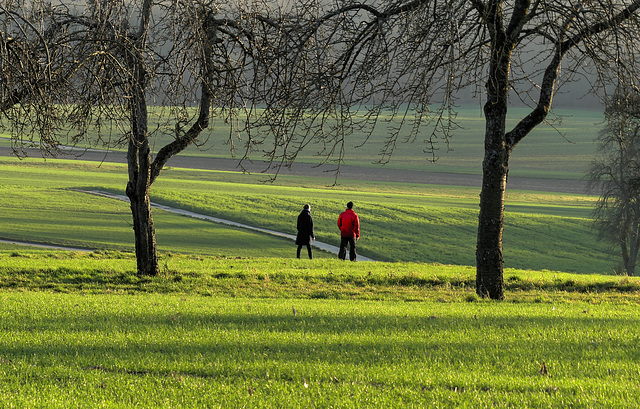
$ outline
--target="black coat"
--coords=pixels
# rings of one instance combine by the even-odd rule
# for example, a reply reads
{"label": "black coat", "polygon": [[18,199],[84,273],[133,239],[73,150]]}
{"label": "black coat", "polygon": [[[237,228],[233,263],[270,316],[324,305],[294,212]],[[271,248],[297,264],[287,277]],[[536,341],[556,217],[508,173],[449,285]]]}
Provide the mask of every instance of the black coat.
{"label": "black coat", "polygon": [[296,245],[305,245],[310,244],[311,238],[315,239],[314,230],[313,219],[311,215],[310,210],[304,209],[298,217],[297,222],[297,228],[298,232],[296,240]]}

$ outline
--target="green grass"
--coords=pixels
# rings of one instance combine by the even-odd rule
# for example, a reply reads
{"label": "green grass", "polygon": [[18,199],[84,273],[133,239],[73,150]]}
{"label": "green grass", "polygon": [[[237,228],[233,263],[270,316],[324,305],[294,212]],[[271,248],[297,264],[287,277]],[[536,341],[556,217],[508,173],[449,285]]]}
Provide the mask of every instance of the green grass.
{"label": "green grass", "polygon": [[[156,277],[136,276],[135,255],[127,252],[101,252],[81,253],[23,249],[0,251],[0,289],[12,291],[43,291],[126,294],[143,292],[197,294],[205,296],[312,298],[416,301],[435,296],[441,301],[454,301],[475,300],[475,268],[467,266],[417,263],[396,263],[374,262],[345,263],[335,259],[300,260],[288,258],[211,257],[163,253],[160,258],[161,275]],[[555,271],[545,271],[506,269],[505,274],[505,288],[511,299],[529,301],[548,292],[561,292],[555,296],[561,297],[569,293],[582,300],[589,300],[601,293],[634,294],[640,290],[638,279],[622,276],[598,275],[580,275]]]}
{"label": "green grass", "polygon": [[346,263],[335,260],[239,259],[163,255],[167,268],[160,278],[137,278],[132,255],[120,253],[82,254],[40,251],[0,251],[0,393],[4,407],[272,407],[522,407],[633,407],[640,397],[637,382],[639,365],[640,284],[636,278],[509,270],[506,277],[510,302],[481,301],[473,294],[473,270],[454,266],[396,263]]}
{"label": "green grass", "polygon": [[[98,169],[97,164],[50,160],[45,163],[38,160],[3,159],[0,164],[6,184],[1,185],[3,211],[0,215],[0,239],[87,248],[122,250],[133,250],[133,235],[130,210],[126,202],[103,198],[75,191],[87,187],[112,190],[121,194],[126,182],[126,167],[104,164]],[[159,249],[163,251],[183,251],[207,255],[252,257],[268,254],[282,258],[295,252],[295,247],[287,240],[266,235],[252,233],[243,229],[231,228],[158,210],[154,210],[154,219],[157,226]],[[328,256],[317,252],[318,257]]]}
{"label": "green grass", "polygon": [[[338,188],[326,188],[335,181],[331,178],[279,177],[275,185],[262,185],[264,176],[167,168],[152,189],[152,200],[199,212],[295,234],[294,220],[303,203],[312,203],[320,241],[338,244],[335,220],[347,201],[354,200],[363,222],[363,235],[359,245],[362,254],[378,260],[474,265],[479,190],[458,187],[341,180]],[[83,199],[81,194],[68,192],[73,188],[99,188],[122,194],[127,179],[124,166],[103,164],[99,169],[93,164],[51,160],[44,164],[32,159],[22,162],[3,160],[1,164],[5,185],[0,187],[7,202],[5,215],[0,217],[0,238],[105,249],[133,249],[129,210],[125,203],[113,203],[106,199]],[[588,219],[596,197],[583,195],[557,195],[508,190],[505,238],[505,262],[507,267],[549,269],[587,273],[612,271],[617,263],[615,254],[596,240]],[[539,128],[518,147],[512,161],[511,175],[562,178],[581,178],[592,154],[601,114],[582,110],[562,110],[563,121]],[[281,257],[292,254],[289,242],[246,232],[238,232],[156,211],[155,216],[160,250],[220,255],[257,256],[266,254]],[[462,128],[451,145],[454,151],[442,157],[436,165],[425,164],[419,143],[401,145],[390,166],[408,169],[479,173],[482,153],[482,116],[478,107],[461,107],[459,117]],[[369,144],[357,149],[348,149],[347,163],[371,167],[385,132],[379,131]],[[186,155],[229,157],[223,142],[228,134],[218,123],[211,139],[212,150],[190,150]],[[310,162],[318,160],[310,153],[302,153],[299,160]],[[523,110],[511,109],[512,122],[522,114]],[[360,144],[356,136],[349,147]]]}
{"label": "green grass", "polygon": [[[330,256],[313,260],[294,260],[292,243],[241,230],[225,228],[156,211],[161,273],[157,278],[136,276],[128,206],[124,203],[80,193],[72,189],[96,188],[122,193],[127,180],[124,166],[52,160],[46,161],[2,159],[0,164],[3,180],[0,189],[0,237],[104,249],[93,253],[57,252],[0,244],[0,399],[3,407],[191,407],[339,407],[343,408],[382,407],[633,407],[638,403],[640,284],[637,278],[594,274],[573,274],[560,271],[610,272],[615,257],[594,240],[588,219],[595,197],[508,191],[505,242],[507,303],[482,300],[475,295],[473,260],[478,190],[458,187],[346,181],[338,188],[328,188],[333,179],[280,177],[275,185],[260,185],[261,176],[167,168],[152,190],[152,200],[204,213],[292,233],[295,217],[304,203],[311,202],[320,240],[336,243],[335,219],[348,200],[354,200],[363,222],[362,253],[380,260],[415,262],[341,262]],[[532,135],[517,149],[513,169],[521,167],[523,176],[578,177],[589,151],[590,116],[582,117],[573,146],[557,135]],[[482,138],[470,132],[452,145],[460,155],[439,170],[478,173],[475,152]],[[425,166],[414,144],[408,161],[391,165],[416,169]],[[361,166],[369,166],[372,152],[359,151]]]}
{"label": "green grass", "polygon": [[[438,262],[445,264],[474,265],[477,224],[477,190],[468,188],[398,185],[385,185],[386,191],[364,186],[359,189],[305,187],[252,185],[210,182],[201,179],[196,183],[182,182],[180,191],[170,186],[176,182],[168,172],[154,191],[154,201],[198,212],[282,231],[289,229],[303,203],[311,203],[318,239],[339,245],[334,222],[347,201],[353,200],[361,219],[362,235],[359,245],[363,254],[376,260],[389,261]],[[595,202],[595,197],[583,195],[555,195],[526,192],[509,192],[504,245],[507,266],[517,268],[552,269],[587,273],[611,271],[615,258],[606,247],[596,241],[588,217]]]}
{"label": "green grass", "polygon": [[[260,183],[264,176],[167,168],[152,189],[152,199],[161,203],[288,233],[295,233],[294,221],[303,203],[312,203],[318,239],[338,245],[335,220],[347,201],[354,200],[363,223],[363,234],[359,246],[362,254],[383,261],[437,262],[445,264],[473,265],[477,224],[478,189],[458,187],[341,180],[342,186],[329,188],[333,178],[280,177],[273,186]],[[0,238],[103,249],[132,250],[132,240],[129,207],[124,203],[77,193],[70,189],[100,189],[122,194],[126,181],[125,166],[108,164],[98,165],[73,161],[5,160],[0,163],[4,184],[0,186],[5,213],[0,218]],[[595,239],[595,232],[591,231],[589,217],[596,197],[584,195],[562,195],[508,190],[505,238],[505,262],[507,267],[558,270],[586,273],[613,271],[617,256]],[[159,247],[163,251],[210,255],[251,257],[265,255],[284,257],[294,253],[290,242],[240,230],[232,230],[207,223],[156,211],[155,216]],[[553,177],[569,178],[576,168],[556,169],[555,163],[582,162],[589,149],[583,147],[594,127],[587,124],[596,119],[591,111],[566,111],[567,119],[557,127],[576,143],[570,144],[556,133],[531,135],[531,157],[536,168],[555,169]],[[464,108],[459,117],[467,130],[478,129],[479,110]],[[554,160],[550,152],[562,152],[574,159]],[[463,140],[474,146],[482,143],[470,136]],[[215,149],[201,154],[214,156]],[[572,149],[578,145],[585,149],[579,152]],[[408,155],[398,155],[413,163]]]}
{"label": "green grass", "polygon": [[[548,122],[537,127],[515,150],[510,163],[510,176],[527,177],[582,179],[593,157],[596,148],[595,139],[604,119],[602,111],[559,109],[549,115]],[[480,174],[483,155],[485,124],[481,106],[459,106],[457,120],[459,126],[448,146],[441,139],[437,144],[437,160],[434,166],[430,163],[432,156],[424,151],[428,146],[423,142],[432,131],[429,127],[424,128],[419,139],[408,143],[398,142],[395,152],[387,166],[398,169],[475,174]],[[347,165],[375,168],[385,139],[390,133],[383,121],[364,145],[365,135],[355,132],[345,143],[345,161]],[[208,140],[207,149],[201,150],[191,146],[184,154],[189,155],[220,157],[231,157],[227,144],[229,133],[225,124],[219,123],[214,126]],[[312,144],[296,157],[299,162],[318,163],[317,144]],[[520,108],[509,108],[508,126],[513,126],[530,111]],[[260,153],[252,154],[252,159],[262,159]],[[157,146],[167,142],[161,138],[156,141]],[[234,142],[241,147],[244,140],[239,139]]]}
{"label": "green grass", "polygon": [[[38,189],[20,188],[22,189],[5,189],[3,200],[7,203],[0,218],[2,238],[14,240],[86,248],[133,250],[133,235],[130,219],[130,212],[126,203],[114,200],[105,199],[83,193],[64,190]],[[257,235],[241,229],[230,228],[203,221],[187,218],[167,212],[156,210],[154,215],[159,231],[159,249],[163,251],[187,251],[195,253],[211,255],[237,255],[240,248],[242,256],[259,256],[266,253],[279,257],[283,257],[291,253],[292,244],[285,240],[265,235]]]}
{"label": "green grass", "polygon": [[[362,221],[362,238],[359,244],[361,254],[382,261],[438,262],[444,264],[474,265],[475,241],[477,225],[477,189],[459,187],[382,183],[358,183],[356,188],[326,187],[326,179],[279,178],[276,185],[260,183],[262,175],[244,175],[236,173],[188,170],[171,168],[164,172],[152,189],[152,200],[164,204],[295,235],[295,221],[303,203],[312,203],[317,239],[338,246],[338,235],[335,220],[347,201],[353,200]],[[3,159],[0,164],[6,184],[0,186],[4,211],[0,218],[0,238],[6,239],[101,249],[132,250],[133,246],[130,211],[126,203],[77,192],[73,189],[100,189],[121,194],[126,182],[126,167],[119,165],[86,163],[75,161],[48,161]],[[602,244],[597,242],[588,218],[596,197],[584,195],[563,195],[513,191],[508,194],[504,248],[506,266],[514,268],[559,270],[586,273],[612,272],[616,257]],[[162,251],[208,255],[252,257],[261,256],[290,257],[296,249],[290,241],[213,224],[160,211],[154,211],[159,247]],[[333,257],[316,251],[318,257]]]}
{"label": "green grass", "polygon": [[[608,306],[577,303],[553,308],[550,304],[420,303],[284,300],[218,299],[183,296],[79,296],[31,294],[1,294],[2,302],[13,306],[3,311],[2,362],[0,368],[5,407],[67,407],[71,401],[74,407],[301,407],[446,407],[617,407],[634,406],[640,396],[637,388],[638,364],[638,306],[620,306],[615,312]],[[291,314],[292,305],[297,306],[298,316]],[[548,372],[541,373],[543,363]]]}
{"label": "green grass", "polygon": [[[510,175],[521,177],[582,179],[596,150],[595,139],[604,119],[602,111],[574,109],[556,109],[549,115],[548,122],[539,126],[516,148],[511,160]],[[423,141],[432,131],[426,126],[416,141],[403,143],[401,138],[387,167],[407,170],[480,174],[483,155],[485,125],[481,106],[466,105],[458,108],[457,122],[459,126],[448,146],[441,139],[437,144],[437,160],[435,164],[431,163],[432,155],[424,152],[427,145]],[[364,145],[365,135],[357,131],[345,141],[345,164],[376,169],[383,143],[389,133],[384,119]],[[232,157],[229,143],[229,125],[213,117],[211,125],[202,139],[207,141],[201,149],[194,145],[186,149],[181,155],[226,158]],[[297,156],[296,161],[317,164],[321,159],[317,154],[319,144],[311,144]],[[174,125],[170,123],[166,136],[161,132],[155,132],[151,144],[157,148],[171,141],[174,133]],[[529,112],[524,108],[509,108],[508,125],[512,126]],[[158,117],[163,114],[152,106],[150,110],[150,128],[163,127]],[[235,134],[232,139],[239,152],[244,153],[243,147],[247,137]],[[251,154],[251,159],[262,160],[261,151]],[[9,140],[0,138],[0,144],[9,145]],[[266,141],[265,151],[270,141]]]}

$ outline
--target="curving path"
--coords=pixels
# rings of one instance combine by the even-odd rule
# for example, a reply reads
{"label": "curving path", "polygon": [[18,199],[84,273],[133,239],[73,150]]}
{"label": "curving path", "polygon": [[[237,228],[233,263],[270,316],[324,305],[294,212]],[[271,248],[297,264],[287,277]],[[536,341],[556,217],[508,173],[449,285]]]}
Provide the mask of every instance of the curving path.
{"label": "curving path", "polygon": [[[255,231],[274,236],[289,239],[295,241],[296,236],[289,234],[244,224],[211,216],[201,214],[152,202],[152,207],[169,212],[189,217],[239,228]],[[129,198],[124,195],[120,195],[102,191],[77,190],[78,191],[95,195],[124,201],[129,202]],[[313,241],[312,246],[337,255],[340,248],[329,244],[317,241]],[[358,254],[358,261],[374,261],[374,260]]]}
{"label": "curving path", "polygon": [[[341,167],[340,178],[344,180],[358,180],[387,181],[411,183],[476,187],[481,187],[481,175],[475,175],[422,171],[409,171],[387,168],[379,168],[374,171],[370,168],[363,168],[345,165]],[[245,163],[246,168],[239,168],[238,160],[177,155],[171,159],[169,166],[197,169],[236,171],[245,171],[257,173],[273,171],[267,163],[258,161]],[[509,189],[544,191],[566,193],[586,193],[586,181],[580,180],[546,179],[509,177]],[[70,148],[60,155],[60,159],[76,159],[88,161],[126,163],[126,155],[121,152]],[[156,204],[152,205],[157,208],[195,218],[261,232],[294,240],[295,236],[247,225]],[[291,168],[281,169],[281,175],[329,177],[336,175],[329,165],[321,166],[295,162]],[[337,254],[338,248],[325,243],[315,241],[313,246]],[[112,195],[105,192],[87,192],[117,199],[128,201],[127,196]],[[0,146],[0,156],[16,156],[11,148]],[[22,153],[38,158],[42,153],[36,149],[25,149]],[[359,260],[371,260],[360,255]]]}

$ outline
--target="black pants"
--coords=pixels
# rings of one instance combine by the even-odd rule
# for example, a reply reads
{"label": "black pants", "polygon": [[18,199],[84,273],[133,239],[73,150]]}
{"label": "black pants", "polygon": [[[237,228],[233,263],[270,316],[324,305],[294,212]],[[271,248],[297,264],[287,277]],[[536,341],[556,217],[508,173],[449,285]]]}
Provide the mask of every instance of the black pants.
{"label": "black pants", "polygon": [[[309,259],[313,259],[312,254],[311,246],[310,244],[306,244],[306,245],[308,252]],[[301,249],[303,245],[298,245],[297,250],[297,258],[300,258],[301,253]]]}
{"label": "black pants", "polygon": [[349,257],[350,261],[355,261],[357,256],[356,249],[356,239],[353,237],[341,237],[341,241],[340,248],[338,255],[339,259],[344,260],[346,259],[347,244],[349,244]]}

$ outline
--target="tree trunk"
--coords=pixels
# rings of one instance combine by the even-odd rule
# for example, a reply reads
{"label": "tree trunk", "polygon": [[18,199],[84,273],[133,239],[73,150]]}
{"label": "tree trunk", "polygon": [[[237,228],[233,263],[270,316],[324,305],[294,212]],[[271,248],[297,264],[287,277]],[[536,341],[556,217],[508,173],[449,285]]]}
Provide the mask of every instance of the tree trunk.
{"label": "tree trunk", "polygon": [[129,172],[129,180],[127,184],[126,193],[129,198],[132,212],[138,275],[158,275],[159,271],[156,239],[149,194],[152,181],[152,174],[151,153],[148,140],[147,129],[147,123],[146,100],[142,94],[137,96],[138,101],[133,103],[133,134],[130,139],[127,157]]}
{"label": "tree trunk", "polygon": [[[638,221],[633,221],[627,230],[629,239],[629,248],[626,247],[626,240],[622,248],[624,265],[627,275],[631,276],[635,276],[635,273],[637,262],[638,253],[640,249],[640,227]],[[634,218],[638,212],[631,212]]]}
{"label": "tree trunk", "polygon": [[126,193],[129,198],[132,212],[138,275],[159,275],[157,247],[149,194],[151,185],[153,180],[152,175],[151,151],[148,136],[148,115],[146,98],[147,76],[144,60],[139,48],[132,51],[129,62],[132,74],[131,85],[131,96],[129,104],[131,125],[131,133],[129,140],[127,158],[129,180],[127,184]]}
{"label": "tree trunk", "polygon": [[157,247],[149,193],[152,185],[169,159],[186,148],[208,127],[213,96],[210,86],[215,76],[214,61],[214,45],[217,41],[217,26],[211,26],[212,19],[205,18],[203,22],[203,30],[207,38],[202,38],[204,53],[202,64],[202,85],[198,119],[185,134],[177,135],[175,140],[165,146],[157,153],[155,161],[151,161],[151,152],[148,135],[148,115],[146,97],[148,75],[141,52],[146,35],[146,28],[149,22],[152,0],[145,0],[144,10],[138,46],[130,51],[128,62],[131,72],[131,96],[129,102],[131,126],[127,157],[129,177],[126,192],[130,200],[133,220],[138,275],[159,275]]}
{"label": "tree trunk", "polygon": [[508,169],[508,162],[512,147],[507,143],[506,130],[507,106],[512,52],[514,45],[507,36],[502,25],[502,10],[499,2],[494,2],[489,9],[485,10],[492,43],[489,69],[486,87],[487,93],[487,100],[484,106],[485,119],[486,123],[483,168],[483,178],[481,191],[476,256],[476,291],[479,296],[500,300],[504,299],[503,276],[503,250],[502,243],[504,223],[504,206]]}
{"label": "tree trunk", "polygon": [[133,227],[135,239],[135,248],[137,263],[137,270],[139,275],[149,275],[153,276],[159,274],[159,268],[154,224],[151,209],[151,204],[149,196],[149,189],[139,189],[135,187],[135,183],[128,182],[126,193],[130,200],[131,209],[133,218]]}
{"label": "tree trunk", "polygon": [[483,177],[481,193],[476,255],[476,291],[479,296],[500,300],[504,299],[503,276],[503,258],[502,243],[504,224],[504,206],[508,169],[509,151],[504,138],[504,122],[506,118],[506,104],[503,112],[496,111],[495,107],[490,110],[486,110],[492,117],[486,116],[487,126],[485,141],[485,157],[483,163]]}

